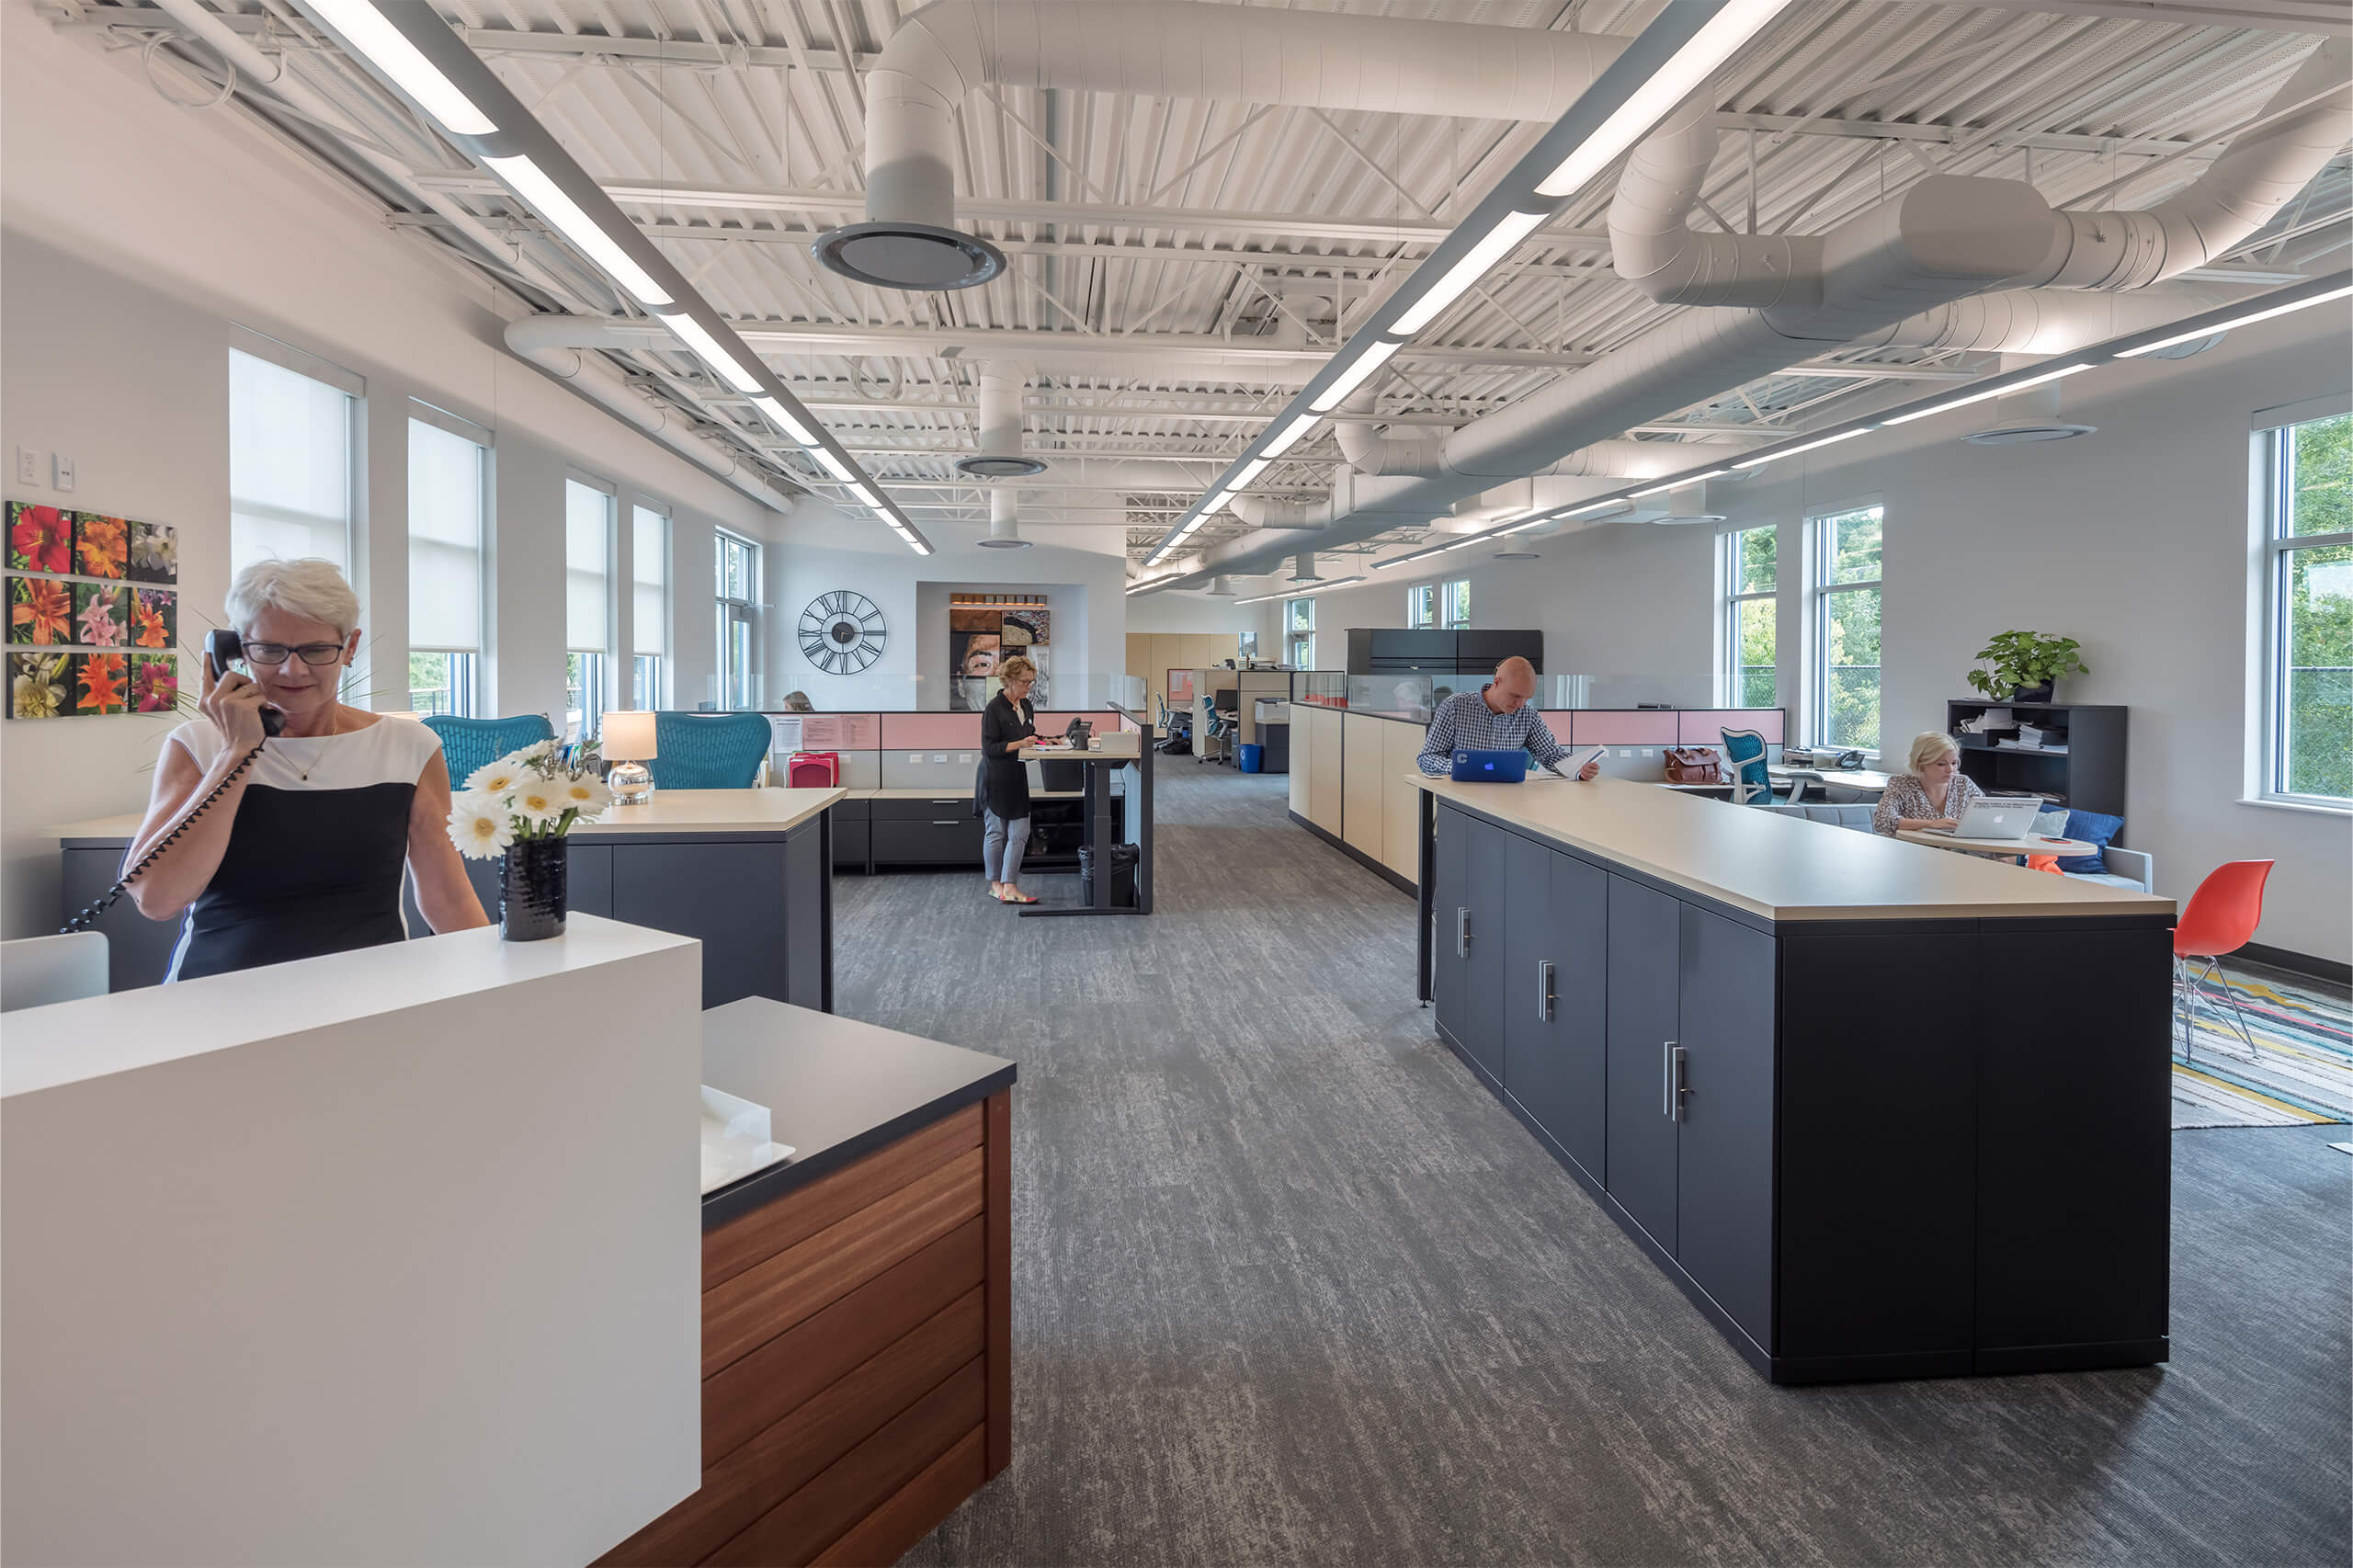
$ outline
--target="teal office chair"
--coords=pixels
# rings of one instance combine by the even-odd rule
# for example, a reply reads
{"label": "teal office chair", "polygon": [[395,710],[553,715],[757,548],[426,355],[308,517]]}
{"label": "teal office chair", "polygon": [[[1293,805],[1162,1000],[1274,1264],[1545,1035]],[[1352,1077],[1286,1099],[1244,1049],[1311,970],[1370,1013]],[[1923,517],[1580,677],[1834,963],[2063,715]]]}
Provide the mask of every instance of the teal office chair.
{"label": "teal office chair", "polygon": [[1757,800],[1769,802],[1772,797],[1772,785],[1767,761],[1767,744],[1760,733],[1751,730],[1725,730],[1721,731],[1724,752],[1733,769],[1734,801],[1745,804]]}
{"label": "teal office chair", "polygon": [[646,763],[657,790],[742,789],[753,786],[760,765],[771,747],[772,731],[767,719],[756,713],[708,714],[679,710],[657,710],[655,717],[656,756]]}
{"label": "teal office chair", "polygon": [[554,738],[552,727],[546,716],[533,715],[497,719],[474,719],[446,715],[429,715],[421,721],[439,737],[452,787],[463,790],[467,778],[484,765],[537,742]]}

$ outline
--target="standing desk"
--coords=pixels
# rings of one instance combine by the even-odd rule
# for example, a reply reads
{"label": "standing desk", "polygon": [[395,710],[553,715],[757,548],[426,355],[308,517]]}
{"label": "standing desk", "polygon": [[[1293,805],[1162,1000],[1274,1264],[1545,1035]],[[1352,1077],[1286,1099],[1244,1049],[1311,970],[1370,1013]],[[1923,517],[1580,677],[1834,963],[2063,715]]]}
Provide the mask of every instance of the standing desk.
{"label": "standing desk", "polygon": [[[1152,913],[1151,745],[1149,733],[1139,730],[1099,734],[1086,750],[1021,748],[1017,754],[1025,761],[1065,761],[1082,764],[1086,770],[1085,836],[1096,867],[1094,898],[1087,904],[1024,906],[1019,912],[1023,917],[1107,915],[1148,915]],[[1138,846],[1136,904],[1123,908],[1113,903],[1112,845],[1131,841]],[[1122,834],[1111,808],[1110,779],[1114,771],[1131,769],[1123,797],[1130,838]],[[1120,710],[1132,721],[1138,717]]]}

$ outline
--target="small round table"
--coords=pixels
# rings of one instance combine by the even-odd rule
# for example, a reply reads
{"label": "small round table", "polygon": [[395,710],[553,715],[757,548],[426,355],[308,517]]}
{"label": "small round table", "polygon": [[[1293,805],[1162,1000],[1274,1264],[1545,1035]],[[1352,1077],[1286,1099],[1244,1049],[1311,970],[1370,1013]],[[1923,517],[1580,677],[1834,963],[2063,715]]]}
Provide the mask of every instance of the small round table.
{"label": "small round table", "polygon": [[1895,836],[1907,842],[1963,853],[2004,858],[2018,858],[2028,856],[2050,856],[2063,858],[2092,856],[2099,852],[2100,846],[2082,841],[2029,834],[2024,839],[2004,840],[1961,837],[1921,830],[1899,830]]}

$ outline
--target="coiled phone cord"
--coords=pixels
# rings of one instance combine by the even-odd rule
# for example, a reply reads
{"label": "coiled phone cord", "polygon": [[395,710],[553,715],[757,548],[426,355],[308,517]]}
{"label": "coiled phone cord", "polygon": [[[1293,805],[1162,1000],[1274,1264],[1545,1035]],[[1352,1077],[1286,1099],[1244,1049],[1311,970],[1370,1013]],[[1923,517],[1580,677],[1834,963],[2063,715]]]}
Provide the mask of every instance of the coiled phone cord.
{"label": "coiled phone cord", "polygon": [[163,853],[192,825],[260,756],[266,742],[251,749],[210,792],[99,898],[72,917],[61,929],[60,934],[71,934],[88,929],[127,890],[130,883],[152,866]]}

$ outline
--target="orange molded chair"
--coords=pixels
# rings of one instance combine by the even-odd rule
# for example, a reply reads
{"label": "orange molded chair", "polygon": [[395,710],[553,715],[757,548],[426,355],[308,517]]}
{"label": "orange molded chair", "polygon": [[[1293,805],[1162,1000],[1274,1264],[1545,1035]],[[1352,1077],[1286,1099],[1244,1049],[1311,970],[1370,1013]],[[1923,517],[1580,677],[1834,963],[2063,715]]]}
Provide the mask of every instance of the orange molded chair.
{"label": "orange molded chair", "polygon": [[[2263,891],[2274,861],[2266,859],[2224,863],[2211,873],[2190,897],[2173,933],[2177,999],[2182,1004],[2185,1061],[2192,1059],[2196,1012],[2206,977],[2216,980],[2251,1061],[2257,1055],[2251,1030],[2219,965],[2219,957],[2236,951],[2250,940],[2261,918]],[[2190,960],[2202,960],[2203,969],[2193,976]]]}

